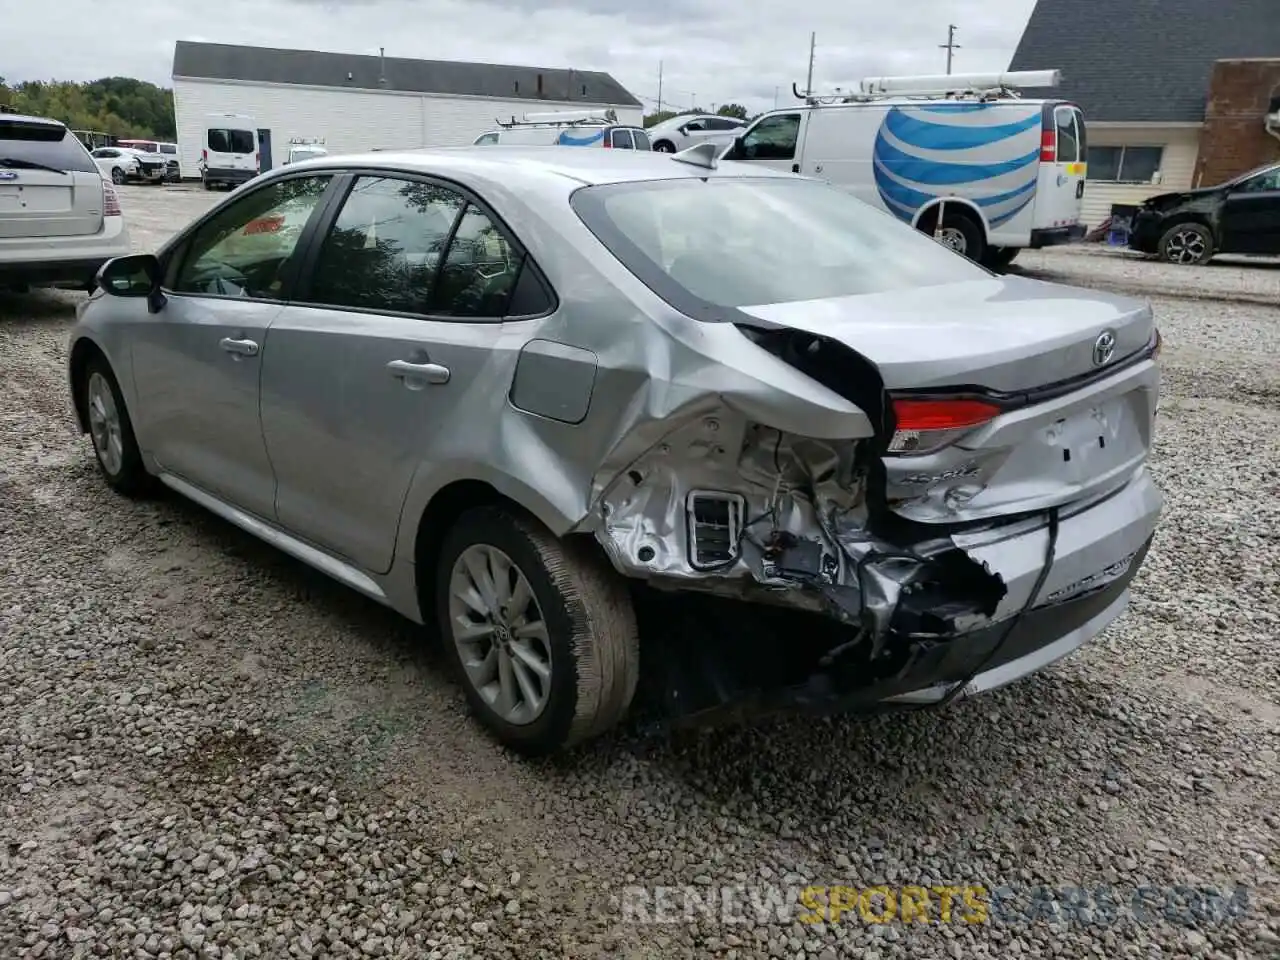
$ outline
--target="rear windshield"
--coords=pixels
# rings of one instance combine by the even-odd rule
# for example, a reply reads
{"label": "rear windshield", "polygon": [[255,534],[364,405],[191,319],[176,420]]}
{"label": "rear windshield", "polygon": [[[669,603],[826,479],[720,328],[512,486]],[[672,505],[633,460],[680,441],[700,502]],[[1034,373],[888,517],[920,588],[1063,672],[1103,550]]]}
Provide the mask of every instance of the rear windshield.
{"label": "rear windshield", "polygon": [[713,178],[633,182],[585,187],[575,191],[570,202],[584,223],[621,262],[666,301],[687,314],[711,306],[731,308],[873,293],[985,278],[988,273],[919,231],[823,182],[777,178]]}
{"label": "rear windshield", "polygon": [[57,170],[97,173],[98,169],[83,144],[64,125],[40,124],[0,117],[0,168],[13,170],[32,165],[51,167]]}
{"label": "rear windshield", "polygon": [[213,152],[220,153],[248,154],[256,152],[255,136],[252,131],[240,129],[210,128],[208,132],[208,149]]}

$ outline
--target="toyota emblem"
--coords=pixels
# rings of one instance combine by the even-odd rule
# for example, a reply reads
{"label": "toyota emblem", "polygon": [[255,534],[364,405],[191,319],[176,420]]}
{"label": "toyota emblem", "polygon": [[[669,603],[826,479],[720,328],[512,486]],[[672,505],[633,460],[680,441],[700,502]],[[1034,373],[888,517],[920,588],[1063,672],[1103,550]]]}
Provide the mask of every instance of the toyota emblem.
{"label": "toyota emblem", "polygon": [[1098,367],[1106,365],[1112,360],[1115,350],[1117,340],[1114,331],[1106,330],[1097,337],[1093,347],[1093,364]]}

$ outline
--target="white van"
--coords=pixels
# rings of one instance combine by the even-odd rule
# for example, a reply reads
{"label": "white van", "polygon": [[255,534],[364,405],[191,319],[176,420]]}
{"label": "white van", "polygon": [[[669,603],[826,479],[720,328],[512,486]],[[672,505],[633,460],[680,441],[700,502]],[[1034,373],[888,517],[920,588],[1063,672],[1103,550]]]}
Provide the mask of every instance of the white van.
{"label": "white van", "polygon": [[1061,100],[1020,99],[1017,91],[1057,86],[1058,70],[1012,73],[864,79],[861,94],[828,98],[810,97],[801,106],[770,111],[757,119],[722,152],[722,158],[818,177],[848,188],[854,195],[935,236],[968,257],[995,269],[1004,269],[1022,248],[1038,248],[1082,239],[1086,231],[1081,219],[1087,155],[1085,120],[1080,108]]}
{"label": "white van", "polygon": [[255,120],[248,116],[232,114],[210,114],[206,120],[200,164],[200,176],[205,189],[210,190],[219,185],[232,188],[255,177],[259,172],[258,132]]}
{"label": "white van", "polygon": [[473,145],[547,145],[580,146],[649,151],[651,147],[649,138],[643,128],[619,123],[616,113],[613,109],[584,110],[526,114],[523,120],[499,124],[499,128],[482,134],[473,141]]}

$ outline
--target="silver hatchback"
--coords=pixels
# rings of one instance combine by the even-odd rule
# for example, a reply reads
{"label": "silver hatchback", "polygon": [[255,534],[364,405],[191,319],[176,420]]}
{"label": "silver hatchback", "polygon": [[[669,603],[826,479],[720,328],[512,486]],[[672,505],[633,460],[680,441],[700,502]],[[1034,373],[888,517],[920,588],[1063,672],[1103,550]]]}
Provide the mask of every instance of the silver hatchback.
{"label": "silver hatchback", "polygon": [[698,721],[743,709],[857,710],[933,706],[1010,682],[1075,651],[1123,612],[1163,503],[1146,469],[1157,407],[1159,339],[1148,304],[989,272],[824,182],[717,162],[701,147],[679,154],[492,147],[324,158],[259,176],[152,254],[120,258],[105,266],[71,336],[70,392],[108,485],[131,496],[162,484],[415,621],[437,624],[475,712],[503,742],[528,754],[557,750],[609,729],[629,710],[644,663],[672,719]]}

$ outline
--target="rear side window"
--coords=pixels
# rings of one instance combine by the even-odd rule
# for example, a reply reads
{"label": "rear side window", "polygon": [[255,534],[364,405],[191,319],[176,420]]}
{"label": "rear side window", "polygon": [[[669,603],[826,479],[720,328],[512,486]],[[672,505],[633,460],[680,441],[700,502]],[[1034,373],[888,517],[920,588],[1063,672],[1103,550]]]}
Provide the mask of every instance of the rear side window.
{"label": "rear side window", "polygon": [[634,149],[634,145],[632,139],[631,131],[627,129],[618,128],[611,131],[611,144],[613,148],[620,149]]}
{"label": "rear side window", "polygon": [[634,130],[633,134],[636,150],[651,151],[651,143],[647,135],[643,132],[639,130]]}
{"label": "rear side window", "polygon": [[168,144],[160,145],[160,152],[166,154],[176,154],[177,150],[175,145]]}
{"label": "rear side window", "polygon": [[207,131],[208,137],[208,150],[219,153],[247,154],[256,152],[255,136],[251,131],[239,129],[211,128]]}
{"label": "rear side window", "polygon": [[100,172],[84,146],[66,127],[59,124],[36,123],[0,117],[0,168],[15,170],[48,168],[68,172]]}

